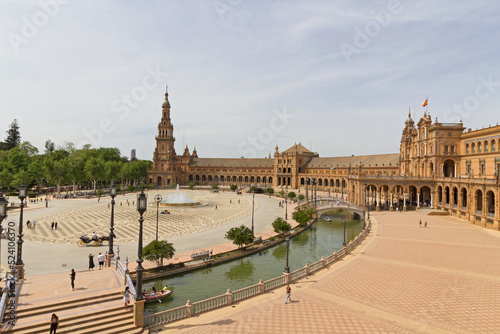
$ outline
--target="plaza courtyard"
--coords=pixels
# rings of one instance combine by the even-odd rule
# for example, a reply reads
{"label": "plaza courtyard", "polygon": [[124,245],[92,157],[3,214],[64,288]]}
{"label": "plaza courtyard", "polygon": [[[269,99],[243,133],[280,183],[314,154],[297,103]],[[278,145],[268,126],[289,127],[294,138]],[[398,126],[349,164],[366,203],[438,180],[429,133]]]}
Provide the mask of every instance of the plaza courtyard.
{"label": "plaza courtyard", "polygon": [[[109,235],[110,220],[111,214],[110,197],[100,198],[51,200],[47,209],[44,204],[29,204],[23,215],[24,227],[23,259],[27,276],[46,274],[68,271],[72,268],[80,270],[88,268],[88,254],[104,253],[110,249],[106,241],[103,246],[95,247],[90,244],[84,247],[78,247],[77,243],[83,232],[89,236],[95,231],[97,235]],[[245,194],[241,195],[231,192],[214,193],[200,190],[186,191],[191,198],[200,202],[200,206],[190,207],[160,207],[160,212],[166,209],[170,214],[159,214],[158,230],[159,240],[167,240],[173,243],[177,254],[194,251],[228,243],[224,236],[228,229],[242,224],[251,227],[252,196]],[[131,263],[137,259],[137,242],[139,230],[138,215],[136,208],[136,193],[116,196],[114,227],[114,232],[117,236],[114,242],[114,252],[119,246],[122,259],[128,258]],[[274,219],[283,215],[282,208],[278,206],[278,199],[262,195],[255,195],[255,215],[254,220],[256,236],[260,232],[271,228],[271,224]],[[157,210],[153,199],[154,195],[159,194],[165,197],[174,192],[173,190],[148,191],[148,201],[149,205],[144,217],[144,245],[155,239]],[[17,224],[19,220],[19,210],[10,213],[5,222],[16,222],[16,240],[17,238]],[[35,229],[26,229],[26,220],[37,221]],[[2,252],[7,252],[7,242],[2,242]],[[58,222],[57,230],[51,228],[51,222]],[[182,260],[176,255],[171,261]],[[2,268],[5,272],[6,264],[2,263]]]}

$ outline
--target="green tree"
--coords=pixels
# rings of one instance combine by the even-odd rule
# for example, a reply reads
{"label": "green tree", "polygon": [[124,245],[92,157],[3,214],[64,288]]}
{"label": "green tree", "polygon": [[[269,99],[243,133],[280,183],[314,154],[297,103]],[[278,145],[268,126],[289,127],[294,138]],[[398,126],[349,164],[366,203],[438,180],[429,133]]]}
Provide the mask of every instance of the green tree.
{"label": "green tree", "polygon": [[188,184],[189,189],[193,190],[195,186],[195,183],[191,182]]}
{"label": "green tree", "polygon": [[282,189],[279,193],[280,196],[284,198],[285,196],[285,191],[283,190]]}
{"label": "green tree", "polygon": [[174,248],[172,243],[170,243],[166,240],[160,241],[154,240],[147,245],[147,246],[143,248],[143,255],[145,260],[152,261],[156,261],[157,266],[163,266],[163,259],[170,259],[174,256],[175,252],[175,248]]}
{"label": "green tree", "polygon": [[266,189],[266,193],[268,193],[270,195],[274,194],[274,189],[270,187]]}
{"label": "green tree", "polygon": [[48,139],[45,143],[45,152],[46,154],[50,154],[50,153],[54,152],[55,148],[55,143]]}
{"label": "green tree", "polygon": [[272,224],[273,228],[276,233],[283,233],[285,234],[291,230],[291,226],[287,221],[280,217],[279,217],[275,219]]}
{"label": "green tree", "polygon": [[212,187],[213,190],[218,190],[219,188],[220,187],[216,184],[212,185]]}
{"label": "green tree", "polygon": [[301,226],[305,226],[312,218],[314,212],[314,208],[297,208],[292,214],[292,218]]}
{"label": "green tree", "polygon": [[9,150],[15,147],[18,147],[21,143],[21,137],[19,129],[19,126],[17,122],[17,119],[14,119],[9,128],[6,132],[7,136],[4,143],[7,150]]}
{"label": "green tree", "polygon": [[238,187],[236,186],[238,185],[233,184],[230,186],[230,190],[234,192],[235,191],[236,191]]}
{"label": "green tree", "polygon": [[226,232],[225,238],[234,242],[232,243],[237,245],[241,248],[243,245],[247,245],[252,243],[254,239],[254,236],[252,232],[249,228],[244,225],[239,226],[241,227],[235,227]]}
{"label": "green tree", "polygon": [[301,193],[298,197],[298,200],[301,201],[305,199],[305,196],[302,194]]}
{"label": "green tree", "polygon": [[250,192],[253,193],[257,193],[258,189],[256,186],[252,186],[250,189]]}
{"label": "green tree", "polygon": [[100,159],[94,158],[90,158],[92,159],[87,160],[85,164],[85,169],[84,169],[87,177],[92,183],[93,191],[96,192],[97,182],[100,180],[105,178],[105,167],[104,162]]}
{"label": "green tree", "polygon": [[288,194],[288,198],[292,199],[296,198],[296,196],[295,192],[289,192]]}

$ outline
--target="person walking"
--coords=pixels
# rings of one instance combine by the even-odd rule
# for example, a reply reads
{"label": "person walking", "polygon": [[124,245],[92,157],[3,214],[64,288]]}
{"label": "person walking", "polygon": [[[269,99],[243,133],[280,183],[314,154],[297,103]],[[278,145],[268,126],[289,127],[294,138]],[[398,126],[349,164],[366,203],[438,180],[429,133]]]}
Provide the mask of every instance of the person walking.
{"label": "person walking", "polygon": [[55,225],[53,221],[51,224],[51,229],[54,230],[54,225]]}
{"label": "person walking", "polygon": [[75,269],[71,269],[70,275],[71,281],[72,292],[73,290],[74,292],[74,283],[76,275],[75,271],[73,270]]}
{"label": "person walking", "polygon": [[422,221],[420,219],[419,223],[419,227],[423,226],[422,225]]}
{"label": "person walking", "polygon": [[427,227],[427,221],[424,222],[424,227]]}
{"label": "person walking", "polygon": [[291,288],[288,283],[286,287],[286,298],[285,303],[286,305],[288,301],[292,302],[291,299]]}
{"label": "person walking", "polygon": [[104,265],[105,255],[104,255],[101,253],[99,253],[98,257],[97,257],[99,265],[99,270],[103,269]]}
{"label": "person walking", "polygon": [[128,304],[130,303],[130,295],[133,295],[135,299],[135,295],[134,294],[130,292],[129,287],[127,286],[124,291],[123,294],[124,308],[126,309]]}
{"label": "person walking", "polygon": [[54,226],[55,228],[56,231],[58,228],[58,224],[56,221]]}
{"label": "person walking", "polygon": [[94,266],[95,268],[94,260],[94,256],[91,252],[89,255],[89,271],[93,270],[91,271],[93,271]]}
{"label": "person walking", "polygon": [[58,317],[54,312],[51,317],[50,324],[50,334],[56,334],[56,330],[59,326],[59,319]]}

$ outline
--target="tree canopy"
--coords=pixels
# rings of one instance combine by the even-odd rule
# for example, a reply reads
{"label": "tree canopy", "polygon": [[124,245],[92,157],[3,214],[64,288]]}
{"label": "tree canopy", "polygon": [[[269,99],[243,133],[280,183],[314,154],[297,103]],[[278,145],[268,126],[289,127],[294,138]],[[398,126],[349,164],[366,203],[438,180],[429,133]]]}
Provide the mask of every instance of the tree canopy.
{"label": "tree canopy", "polygon": [[226,233],[225,238],[229,240],[232,240],[234,244],[238,245],[240,248],[244,245],[247,245],[252,243],[254,239],[254,236],[250,228],[249,228],[244,225],[240,225],[242,226],[232,228],[228,231]]}
{"label": "tree canopy", "polygon": [[169,259],[173,257],[175,253],[175,249],[172,243],[170,243],[166,240],[161,241],[153,240],[147,246],[143,248],[143,255],[145,260],[152,261],[156,261],[157,266],[163,266],[163,259]]}
{"label": "tree canopy", "polygon": [[7,133],[7,136],[4,143],[4,149],[10,150],[11,149],[15,147],[18,147],[21,143],[21,137],[18,122],[17,124],[17,119],[14,119],[6,133]]}

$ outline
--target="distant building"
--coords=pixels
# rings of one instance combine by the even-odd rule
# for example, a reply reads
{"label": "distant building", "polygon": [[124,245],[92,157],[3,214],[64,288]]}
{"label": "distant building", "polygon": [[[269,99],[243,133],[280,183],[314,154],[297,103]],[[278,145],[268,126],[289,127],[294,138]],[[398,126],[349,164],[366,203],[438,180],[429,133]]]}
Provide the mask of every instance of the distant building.
{"label": "distant building", "polygon": [[472,223],[498,230],[499,226],[500,125],[473,131],[464,127],[462,123],[439,123],[436,117],[434,123],[427,112],[416,124],[409,113],[402,134],[399,153],[341,157],[320,157],[318,153],[312,152],[299,143],[282,152],[276,146],[273,158],[199,158],[195,147],[191,154],[187,146],[182,155],[177,155],[174,146],[173,126],[170,119],[170,103],[166,92],[156,139],[156,146],[153,157],[153,168],[148,171],[148,183],[164,188],[174,182],[184,186],[191,182],[202,185],[210,184],[247,186],[292,188],[305,190],[313,184],[320,190],[347,195],[350,202],[376,210],[417,209],[424,206],[449,212],[453,216],[467,219]]}
{"label": "distant building", "polygon": [[133,161],[133,160],[137,160],[136,155],[136,149],[132,149],[131,152],[131,156],[130,160]]}

